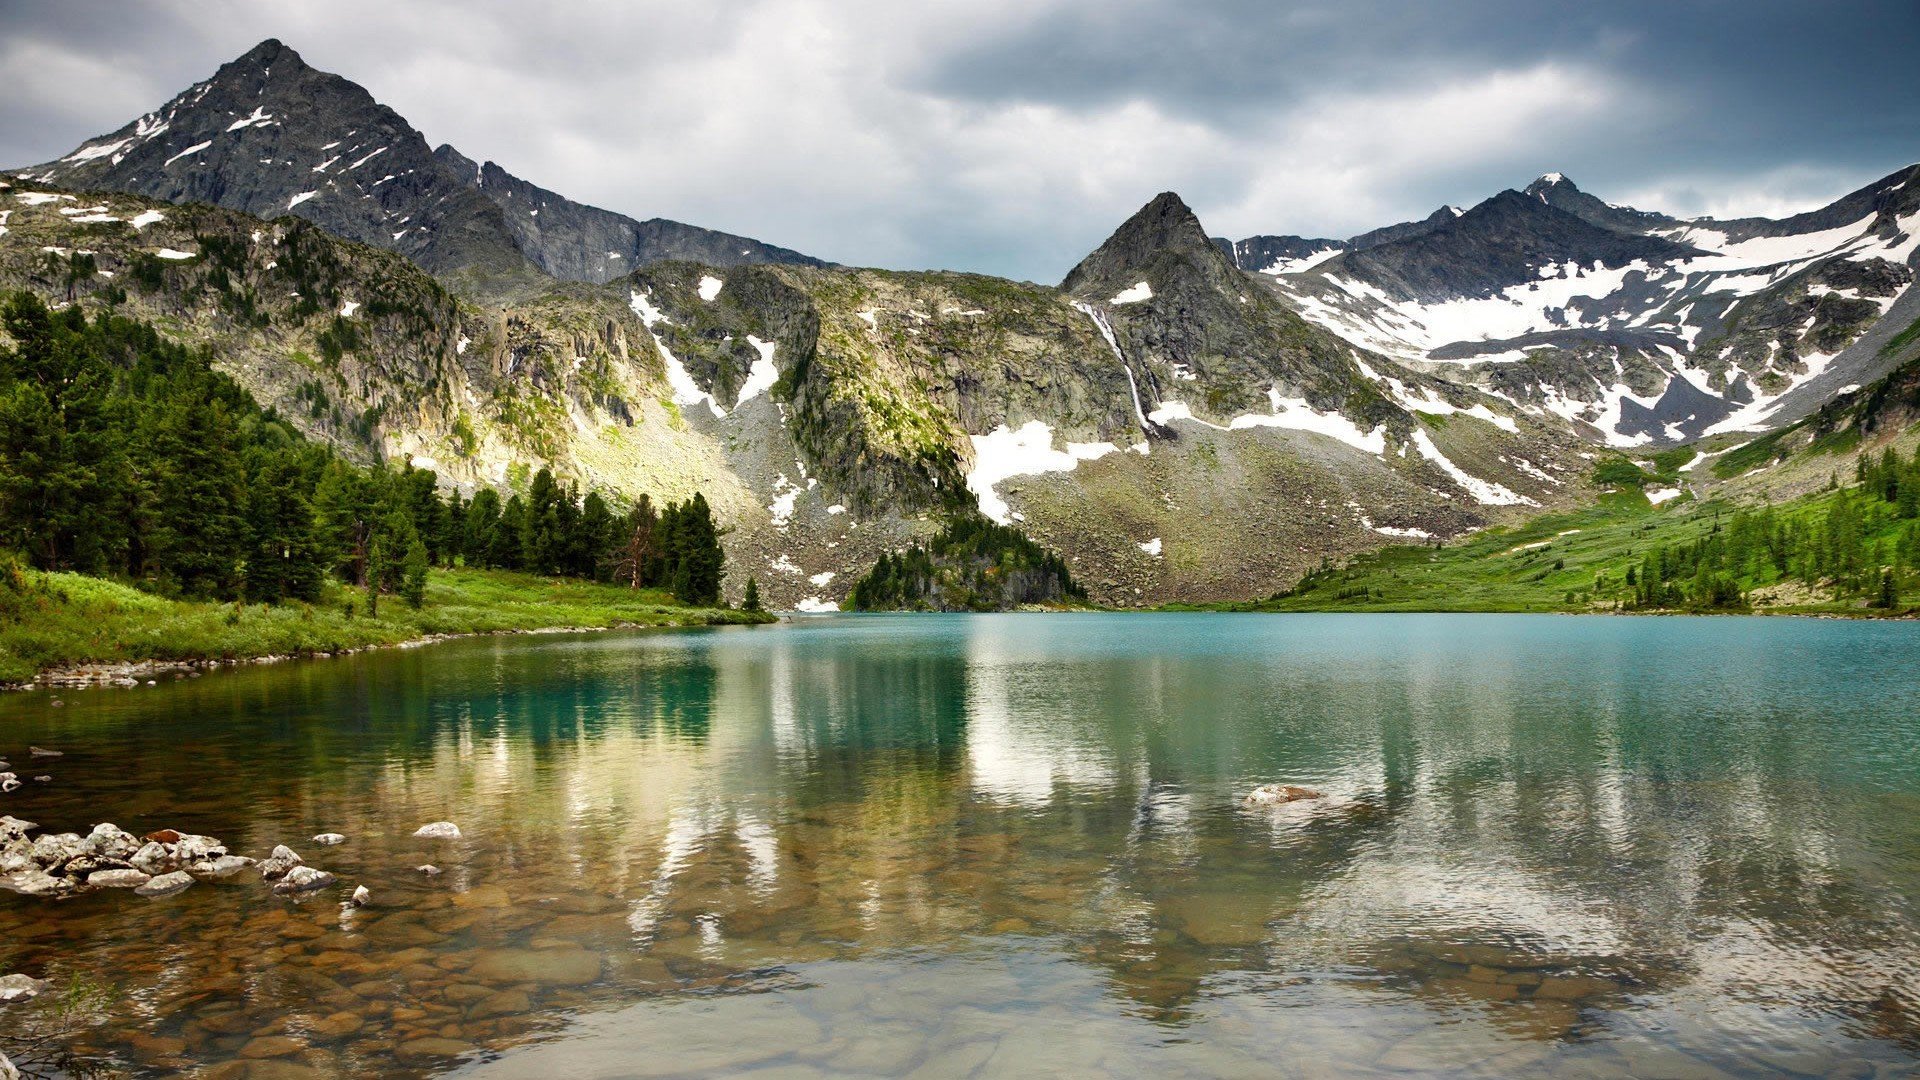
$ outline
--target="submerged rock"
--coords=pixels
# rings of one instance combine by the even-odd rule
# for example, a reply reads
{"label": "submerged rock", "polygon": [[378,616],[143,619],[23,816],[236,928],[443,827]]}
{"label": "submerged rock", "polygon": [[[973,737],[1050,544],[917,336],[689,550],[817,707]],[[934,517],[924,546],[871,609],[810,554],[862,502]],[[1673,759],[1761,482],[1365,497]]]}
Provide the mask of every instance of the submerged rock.
{"label": "submerged rock", "polygon": [[168,895],[185,889],[195,884],[193,877],[182,871],[175,871],[154,877],[134,890],[136,894],[150,897]]}
{"label": "submerged rock", "polygon": [[365,885],[357,886],[346,905],[356,907],[364,906],[370,899],[370,892]]}
{"label": "submerged rock", "polygon": [[312,842],[324,846],[334,846],[346,842],[347,837],[342,834],[329,832],[324,832],[312,837]]}
{"label": "submerged rock", "polygon": [[429,877],[438,875],[442,873],[441,869],[431,864],[424,864],[415,868],[418,872]]}
{"label": "submerged rock", "polygon": [[1255,788],[1245,797],[1244,802],[1254,805],[1275,805],[1298,801],[1322,798],[1322,793],[1313,789],[1295,785],[1283,784],[1266,784]]}
{"label": "submerged rock", "polygon": [[506,985],[532,983],[544,986],[576,986],[592,983],[600,977],[603,959],[596,953],[576,947],[548,949],[497,949],[483,953],[468,971],[472,977],[485,982]]}
{"label": "submerged rock", "polygon": [[59,757],[64,756],[62,752],[54,750],[46,749],[36,746],[29,746],[30,755],[34,757]]}
{"label": "submerged rock", "polygon": [[15,973],[0,977],[0,1003],[7,1003],[32,999],[47,988],[48,984],[45,980],[38,980],[24,974]]}
{"label": "submerged rock", "polygon": [[282,895],[314,891],[332,885],[336,880],[335,876],[328,872],[303,865],[299,865],[291,868],[274,887],[274,892]]}
{"label": "submerged rock", "polygon": [[460,830],[456,824],[446,821],[439,821],[422,826],[414,833],[414,837],[434,839],[460,839],[462,834]]}
{"label": "submerged rock", "polygon": [[23,785],[13,772],[0,772],[0,793],[10,793]]}

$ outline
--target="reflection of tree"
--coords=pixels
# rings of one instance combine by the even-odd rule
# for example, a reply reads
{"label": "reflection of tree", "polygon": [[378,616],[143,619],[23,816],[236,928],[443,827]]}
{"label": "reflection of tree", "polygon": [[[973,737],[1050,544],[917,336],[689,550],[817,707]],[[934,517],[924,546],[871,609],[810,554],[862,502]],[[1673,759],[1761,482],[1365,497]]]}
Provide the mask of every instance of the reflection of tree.
{"label": "reflection of tree", "polygon": [[[436,924],[423,949],[525,944],[546,934],[608,955],[609,981],[580,996],[608,1003],[670,988],[765,987],[798,962],[971,947],[1068,954],[1138,1015],[1174,1027],[1206,1012],[1210,994],[1310,975],[1443,1009],[1472,1008],[1527,1039],[1559,1039],[1630,992],[1829,1008],[1876,1037],[1913,1039],[1916,872],[1885,857],[1913,839],[1911,806],[1808,779],[1871,764],[1843,744],[1827,755],[1794,717],[1750,720],[1737,745],[1702,754],[1709,732],[1637,699],[1531,703],[1514,673],[1300,673],[1121,656],[1047,663],[1005,643],[930,647],[924,637],[877,630],[844,638],[756,632],[488,642],[235,673],[62,718],[119,771],[44,792],[51,822],[124,816],[128,828],[179,825],[252,849],[333,827],[354,839],[325,858],[372,876],[423,861],[407,834],[422,821],[453,816],[473,838],[445,859],[461,888],[500,884],[512,905]],[[280,927],[213,901],[165,929],[276,957]],[[111,971],[141,947],[126,931],[158,906],[76,930],[60,951],[73,962]],[[251,969],[244,992],[294,1009],[305,990],[293,961]],[[1328,798],[1269,810],[1237,802],[1255,781],[1308,782]],[[219,966],[203,946],[167,958],[185,983]],[[360,916],[409,941],[407,907]],[[397,878],[375,890],[423,901],[436,892]],[[30,963],[53,950],[26,943],[4,958]]]}

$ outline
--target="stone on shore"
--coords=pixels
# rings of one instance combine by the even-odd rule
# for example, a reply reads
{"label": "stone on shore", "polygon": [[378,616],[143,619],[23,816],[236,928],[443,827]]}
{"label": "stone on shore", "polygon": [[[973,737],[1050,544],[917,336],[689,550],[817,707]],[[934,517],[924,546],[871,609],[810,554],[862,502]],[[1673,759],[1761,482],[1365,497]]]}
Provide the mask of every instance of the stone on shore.
{"label": "stone on shore", "polygon": [[278,880],[287,876],[289,872],[303,864],[303,859],[296,853],[284,845],[278,845],[273,849],[268,858],[259,863],[260,872],[263,879],[270,881]]}
{"label": "stone on shore", "polygon": [[95,871],[86,877],[86,884],[92,888],[137,888],[146,884],[152,879],[150,875],[136,869],[108,869]]}
{"label": "stone on shore", "polygon": [[0,1080],[21,1080],[21,1074],[13,1064],[4,1054],[0,1054]]}
{"label": "stone on shore", "polygon": [[336,880],[335,876],[328,872],[303,865],[292,867],[274,887],[274,893],[285,895],[315,891],[332,885]]}
{"label": "stone on shore", "polygon": [[88,845],[96,854],[113,859],[128,859],[143,847],[140,840],[111,823],[101,823],[96,825],[86,838]]}
{"label": "stone on shore", "polygon": [[212,878],[223,878],[231,876],[256,865],[256,861],[248,857],[231,855],[223,855],[191,868],[199,875]]}
{"label": "stone on shore", "polygon": [[32,830],[38,828],[37,823],[22,820],[6,815],[0,815],[0,842],[23,838]]}
{"label": "stone on shore", "polygon": [[80,856],[91,853],[86,840],[75,833],[59,833],[55,834],[43,834],[33,842],[32,855],[36,862],[47,867],[62,866]]}
{"label": "stone on shore", "polygon": [[62,896],[72,891],[76,886],[68,879],[55,877],[40,870],[29,868],[0,878],[0,888],[6,888],[26,896],[43,897]]}
{"label": "stone on shore", "polygon": [[0,1003],[8,1003],[32,999],[47,988],[48,982],[17,973],[0,977]]}
{"label": "stone on shore", "polygon": [[137,895],[153,897],[167,895],[186,889],[195,883],[194,878],[183,871],[175,871],[154,877],[134,890]]}
{"label": "stone on shore", "polygon": [[128,860],[133,867],[149,874],[161,874],[177,868],[177,860],[172,852],[165,844],[150,840],[141,846]]}
{"label": "stone on shore", "polygon": [[414,837],[433,839],[460,839],[462,834],[460,830],[456,824],[446,821],[438,821],[422,826],[414,833]]}

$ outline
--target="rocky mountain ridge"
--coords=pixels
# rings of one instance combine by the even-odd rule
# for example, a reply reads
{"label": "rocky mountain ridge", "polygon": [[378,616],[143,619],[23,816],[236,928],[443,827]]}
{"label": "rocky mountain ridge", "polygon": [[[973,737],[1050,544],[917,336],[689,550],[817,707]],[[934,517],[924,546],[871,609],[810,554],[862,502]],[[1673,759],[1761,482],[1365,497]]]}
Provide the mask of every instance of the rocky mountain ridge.
{"label": "rocky mountain ridge", "polygon": [[619,278],[641,264],[671,258],[695,258],[716,265],[762,262],[818,263],[809,257],[753,240],[660,219],[643,222],[574,202],[521,180],[492,164],[477,165],[446,145],[435,152],[422,134],[354,81],[309,67],[295,50],[269,38],[153,111],[110,134],[89,140],[58,160],[15,170],[14,174],[71,189],[119,191],[175,202],[205,202],[269,219],[289,214],[312,221],[335,235],[399,252],[459,288],[489,295],[528,296],[546,287],[548,277],[598,282]]}
{"label": "rocky mountain ridge", "polygon": [[1259,237],[1224,245],[1307,320],[1428,373],[1474,384],[1533,414],[1560,416],[1600,443],[1623,448],[1672,445],[1708,436],[1764,430],[1802,417],[1841,392],[1883,376],[1899,358],[1881,355],[1881,343],[1920,316],[1920,297],[1910,293],[1920,241],[1920,190],[1910,184],[1920,166],[1900,170],[1823,208],[1783,219],[1689,220],[1603,202],[1554,172],[1519,191],[1505,191],[1454,217],[1387,240],[1309,242],[1261,267],[1237,256],[1267,257]]}
{"label": "rocky mountain ridge", "polygon": [[1578,444],[1563,431],[1503,409],[1497,399],[1369,355],[1306,323],[1231,265],[1176,196],[1159,197],[1083,263],[1067,291],[973,275],[774,265],[723,268],[683,262],[656,263],[609,284],[571,283],[507,305],[474,306],[395,253],[339,239],[291,215],[268,221],[214,207],[19,183],[0,191],[0,288],[29,288],[57,304],[136,314],[213,351],[220,366],[301,429],[362,460],[409,460],[465,487],[517,488],[542,464],[621,499],[706,494],[725,526],[735,592],[754,574],[774,606],[830,606],[878,555],[925,535],[956,510],[1016,523],[1066,557],[1097,601],[1116,603],[1225,598],[1281,586],[1322,559],[1410,536],[1445,537],[1539,506],[1576,499],[1585,486]]}

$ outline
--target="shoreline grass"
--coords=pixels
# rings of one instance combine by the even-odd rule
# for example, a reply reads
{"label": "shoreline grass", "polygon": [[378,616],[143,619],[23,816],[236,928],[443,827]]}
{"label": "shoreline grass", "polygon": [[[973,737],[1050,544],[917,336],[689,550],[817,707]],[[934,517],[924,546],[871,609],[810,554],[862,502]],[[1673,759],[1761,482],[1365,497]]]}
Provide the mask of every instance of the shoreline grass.
{"label": "shoreline grass", "polygon": [[752,624],[776,621],[772,615],[727,608],[686,607],[662,591],[490,570],[455,569],[430,572],[424,606],[414,611],[395,596],[382,596],[377,619],[365,615],[365,591],[331,584],[320,603],[244,604],[167,599],[119,582],[76,574],[21,571],[5,607],[0,607],[0,686],[23,686],[49,673],[100,665],[250,660],[273,656],[310,656],[402,644],[435,637],[566,628],[625,628]]}
{"label": "shoreline grass", "polygon": [[[1265,599],[1211,604],[1168,604],[1158,611],[1616,614],[1635,615],[1772,615],[1890,619],[1913,618],[1915,610],[1907,604],[1890,609],[1869,607],[1865,598],[1837,600],[1779,576],[1747,582],[1748,604],[1724,607],[1669,606],[1634,609],[1626,605],[1628,572],[1654,547],[1684,544],[1707,535],[1726,521],[1737,508],[1726,503],[1685,501],[1653,507],[1636,491],[1605,495],[1599,504],[1573,511],[1543,515],[1518,525],[1488,529],[1444,545],[1395,545],[1379,549],[1310,575],[1291,590]],[[1781,512],[1805,517],[1824,513],[1837,493],[1820,493],[1780,506]]]}

